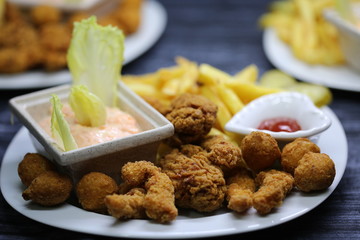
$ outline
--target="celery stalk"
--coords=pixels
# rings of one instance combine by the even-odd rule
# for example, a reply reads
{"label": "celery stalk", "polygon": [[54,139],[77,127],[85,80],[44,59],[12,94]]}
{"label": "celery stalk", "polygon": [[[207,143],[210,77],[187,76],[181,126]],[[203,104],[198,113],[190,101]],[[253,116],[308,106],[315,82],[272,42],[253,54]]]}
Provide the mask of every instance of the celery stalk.
{"label": "celery stalk", "polygon": [[72,75],[74,85],[84,85],[88,87],[89,91],[95,94],[103,101],[105,105],[111,107],[115,106],[116,98],[117,83],[120,77],[120,74],[123,61],[124,43],[124,34],[120,29],[110,26],[101,26],[96,23],[96,17],[94,16],[76,23],[75,25],[71,42],[67,55],[68,66]]}
{"label": "celery stalk", "polygon": [[54,94],[50,100],[52,105],[51,127],[52,136],[62,148],[66,151],[77,149],[78,147],[70,131],[70,128],[62,113],[61,108],[62,110],[62,104],[60,100],[57,95]]}

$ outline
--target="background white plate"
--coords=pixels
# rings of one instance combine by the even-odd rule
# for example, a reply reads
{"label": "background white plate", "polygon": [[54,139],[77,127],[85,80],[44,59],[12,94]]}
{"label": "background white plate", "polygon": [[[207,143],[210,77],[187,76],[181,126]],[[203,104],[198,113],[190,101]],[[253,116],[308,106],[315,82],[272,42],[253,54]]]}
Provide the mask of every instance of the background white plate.
{"label": "background white plate", "polygon": [[50,0],[7,0],[10,2],[16,4],[20,6],[29,7],[31,7],[44,4],[49,5],[53,5],[51,6],[57,7],[63,10],[72,11],[85,10],[94,6],[103,0]]}
{"label": "background white plate", "polygon": [[[134,60],[155,44],[165,30],[167,19],[167,15],[165,10],[159,2],[152,0],[145,0],[142,12],[142,22],[137,32],[127,37],[125,41],[124,65]],[[71,81],[71,76],[69,70],[63,70],[51,73],[47,73],[39,70],[37,71],[26,71],[28,72],[12,75],[4,74],[0,74],[0,89],[23,89],[44,88],[58,85],[68,83]]]}
{"label": "background white plate", "polygon": [[265,53],[270,62],[277,68],[300,80],[323,85],[336,89],[360,92],[360,74],[348,66],[346,65],[332,67],[323,65],[310,65],[294,57],[288,45],[287,45],[278,38],[274,29],[269,28],[264,31],[263,40],[263,45]]}
{"label": "background white plate", "polygon": [[24,128],[19,131],[10,144],[4,156],[1,169],[0,179],[1,189],[4,197],[9,204],[20,213],[32,219],[42,223],[63,229],[99,235],[128,238],[165,239],[175,239],[219,236],[254,231],[284,223],[305,214],[323,202],[335,189],[343,175],[346,167],[348,150],[346,138],[343,127],[334,113],[327,107],[323,110],[332,120],[332,126],[321,135],[318,144],[322,152],[326,153],[334,160],[336,167],[336,176],[332,185],[326,191],[315,194],[302,194],[298,192],[293,192],[285,199],[284,204],[265,217],[258,216],[254,209],[250,209],[246,214],[240,215],[224,210],[211,214],[203,215],[192,211],[182,212],[171,224],[160,224],[147,220],[140,220],[118,221],[113,217],[89,212],[70,204],[66,204],[53,208],[42,207],[23,200],[21,195],[24,188],[17,174],[17,167],[26,152],[35,152],[30,139],[28,131]]}

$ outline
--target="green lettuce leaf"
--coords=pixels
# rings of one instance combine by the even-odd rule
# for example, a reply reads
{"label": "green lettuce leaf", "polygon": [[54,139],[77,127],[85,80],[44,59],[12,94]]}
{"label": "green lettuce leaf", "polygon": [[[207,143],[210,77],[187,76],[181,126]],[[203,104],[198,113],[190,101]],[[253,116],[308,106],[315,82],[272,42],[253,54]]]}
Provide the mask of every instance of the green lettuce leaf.
{"label": "green lettuce leaf", "polygon": [[67,60],[68,66],[72,75],[74,85],[84,85],[88,87],[89,91],[98,96],[106,106],[114,107],[116,103],[116,99],[117,83],[120,77],[121,69],[123,61],[124,43],[124,34],[120,29],[110,26],[101,26],[96,23],[96,17],[93,16],[89,18],[75,23],[74,29],[70,46],[67,55]]}
{"label": "green lettuce leaf", "polygon": [[83,85],[76,85],[71,88],[69,99],[69,103],[73,111],[74,111],[76,120],[82,125],[93,127],[97,127],[105,124],[106,120],[106,110],[105,106],[101,100],[95,95],[88,91],[87,87]]}
{"label": "green lettuce leaf", "polygon": [[61,146],[65,151],[68,151],[73,150],[78,148],[78,147],[70,131],[70,128],[62,113],[62,104],[60,100],[57,95],[54,94],[50,100],[52,105],[51,127],[52,136]]}

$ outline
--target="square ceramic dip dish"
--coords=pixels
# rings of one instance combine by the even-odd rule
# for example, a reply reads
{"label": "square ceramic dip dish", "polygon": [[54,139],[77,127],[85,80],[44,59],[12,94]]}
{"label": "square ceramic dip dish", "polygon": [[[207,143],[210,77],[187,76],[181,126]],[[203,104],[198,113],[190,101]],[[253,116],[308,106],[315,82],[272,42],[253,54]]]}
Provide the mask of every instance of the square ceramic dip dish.
{"label": "square ceramic dip dish", "polygon": [[35,147],[38,152],[45,155],[57,165],[62,170],[71,176],[75,183],[85,174],[92,171],[97,171],[105,173],[119,181],[121,167],[127,162],[141,160],[154,161],[156,157],[159,144],[165,139],[173,135],[174,131],[173,125],[162,115],[147,103],[140,97],[134,93],[121,82],[118,83],[117,107],[121,110],[133,116],[136,120],[141,130],[139,133],[102,143],[69,151],[63,151],[49,134],[40,126],[39,122],[44,118],[49,115],[51,105],[50,100],[52,94],[56,94],[64,103],[67,100],[71,85],[64,85],[35,92],[12,98],[9,102],[11,111],[30,132]]}

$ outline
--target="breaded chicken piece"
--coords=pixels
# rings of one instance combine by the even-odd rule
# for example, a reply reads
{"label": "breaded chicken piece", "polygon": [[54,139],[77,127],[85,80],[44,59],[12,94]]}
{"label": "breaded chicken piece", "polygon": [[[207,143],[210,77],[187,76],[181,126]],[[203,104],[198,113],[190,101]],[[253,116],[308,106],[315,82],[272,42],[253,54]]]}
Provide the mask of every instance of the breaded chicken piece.
{"label": "breaded chicken piece", "polygon": [[175,131],[174,137],[173,137],[171,142],[174,146],[178,146],[183,144],[192,143],[199,140],[208,134],[211,129],[215,123],[216,119],[217,110],[217,106],[209,100],[202,96],[194,94],[186,93],[174,99],[171,103],[171,105],[168,113],[165,114],[166,118],[174,125]]}
{"label": "breaded chicken piece", "polygon": [[299,160],[303,157],[305,153],[310,152],[320,153],[320,149],[317,145],[306,138],[298,138],[293,141],[285,145],[283,149],[282,150],[281,161],[281,165],[284,171],[291,173],[293,176],[295,168],[299,165],[298,164]]}
{"label": "breaded chicken piece", "polygon": [[208,154],[207,156],[211,163],[220,167],[225,172],[238,167],[244,166],[244,160],[243,162],[241,151],[239,147],[235,145],[231,142],[220,135],[214,135],[212,136],[207,136],[202,140],[200,144],[205,150]]}
{"label": "breaded chicken piece", "polygon": [[287,195],[294,187],[294,179],[291,174],[282,171],[271,169],[271,170],[259,172],[255,178],[255,182],[259,189],[254,193],[253,198],[253,206],[259,214],[263,215],[268,213],[274,208],[280,206]]}
{"label": "breaded chicken piece", "polygon": [[240,213],[245,211],[252,207],[253,203],[253,193],[255,192],[256,188],[254,177],[252,176],[251,172],[244,168],[241,168],[235,171],[234,171],[232,175],[226,179],[228,189],[226,198],[228,202],[227,207],[230,209]]}
{"label": "breaded chicken piece", "polygon": [[100,213],[107,213],[107,208],[104,201],[105,197],[112,194],[116,193],[118,190],[118,186],[114,179],[107,175],[103,173],[99,172],[91,172],[86,174],[81,178],[77,184],[76,188],[76,192],[78,200],[82,207],[86,210],[92,211]]}
{"label": "breaded chicken piece", "polygon": [[320,153],[308,152],[301,158],[294,172],[295,185],[299,190],[304,192],[317,191],[323,190],[328,188],[332,183],[335,177],[336,173],[335,165],[332,159],[328,155],[324,153]]}
{"label": "breaded chicken piece", "polygon": [[70,196],[72,189],[72,183],[70,178],[66,175],[58,173],[54,171],[46,171],[38,176],[33,180],[28,188],[24,191],[22,195],[25,200],[31,200],[36,203],[45,206],[52,206],[60,204],[66,201]]}
{"label": "breaded chicken piece", "polygon": [[189,208],[194,209],[200,212],[211,212],[221,207],[226,193],[226,185],[222,170],[218,167],[211,164],[207,158],[206,153],[197,147],[191,147],[186,145],[183,146],[185,154],[178,149],[174,149],[168,154],[159,160],[159,164],[165,173],[170,177],[175,188],[175,197],[176,205],[183,208]]}
{"label": "breaded chicken piece", "polygon": [[124,194],[117,194],[109,195],[105,197],[105,204],[108,210],[108,213],[114,217],[120,219],[143,219],[147,217],[144,206],[146,190],[145,189],[139,188],[133,188],[128,192]]}
{"label": "breaded chicken piece", "polygon": [[[174,187],[168,176],[152,163],[147,161],[139,161],[135,162],[130,162],[124,165],[121,170],[122,178],[127,186],[128,188],[130,186],[134,188],[142,188],[146,191],[142,202],[138,194],[134,200],[129,200],[129,197],[117,197],[117,204],[110,204],[111,199],[115,199],[115,197],[111,196],[109,201],[105,200],[110,212],[116,213],[115,217],[119,216],[123,218],[124,216],[128,217],[133,216],[143,216],[141,213],[145,210],[146,216],[158,222],[163,223],[169,222],[175,219],[178,215],[178,211],[175,205]],[[125,202],[119,203],[123,198]],[[126,194],[118,196],[125,196]]]}
{"label": "breaded chicken piece", "polygon": [[41,25],[51,23],[56,23],[60,22],[62,18],[62,14],[60,10],[58,8],[47,5],[39,5],[30,9],[30,13],[29,13],[31,21],[36,25]]}
{"label": "breaded chicken piece", "polygon": [[28,187],[34,179],[44,172],[52,170],[55,171],[55,167],[52,162],[40,154],[36,153],[27,153],[19,164],[18,167],[18,174],[23,184]]}
{"label": "breaded chicken piece", "polygon": [[246,162],[247,166],[255,172],[261,171],[271,167],[276,161],[281,158],[281,152],[278,145],[277,141],[269,134],[259,131],[255,131],[246,136],[245,136],[241,142],[241,149],[243,158]]}

